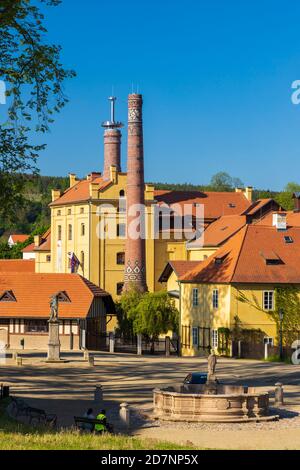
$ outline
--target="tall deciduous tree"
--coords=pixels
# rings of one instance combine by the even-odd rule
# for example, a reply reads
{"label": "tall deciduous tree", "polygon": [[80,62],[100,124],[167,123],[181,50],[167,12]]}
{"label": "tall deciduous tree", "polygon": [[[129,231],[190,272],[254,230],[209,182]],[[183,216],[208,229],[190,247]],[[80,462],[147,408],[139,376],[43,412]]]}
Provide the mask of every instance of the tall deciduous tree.
{"label": "tall deciduous tree", "polygon": [[55,113],[61,110],[67,101],[63,88],[64,81],[69,77],[74,76],[74,72],[65,70],[60,61],[61,50],[60,46],[45,43],[45,37],[47,32],[43,23],[44,17],[38,4],[43,3],[49,6],[57,6],[61,0],[0,0],[0,79],[5,82],[8,106],[7,115],[5,122],[0,122],[0,218],[7,217],[21,200],[21,193],[25,179],[23,174],[28,171],[37,172],[37,161],[40,151],[46,147],[35,142],[36,132],[47,133]]}

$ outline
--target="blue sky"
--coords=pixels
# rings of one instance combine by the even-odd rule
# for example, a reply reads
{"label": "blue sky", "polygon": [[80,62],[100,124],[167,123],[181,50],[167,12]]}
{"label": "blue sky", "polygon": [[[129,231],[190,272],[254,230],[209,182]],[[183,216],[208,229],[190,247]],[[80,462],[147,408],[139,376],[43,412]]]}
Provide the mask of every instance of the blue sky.
{"label": "blue sky", "polygon": [[[300,105],[296,106],[291,103],[291,83],[300,77],[300,38],[299,33],[300,1],[287,2],[274,0],[142,0],[117,0],[113,1],[93,0],[63,0],[61,7],[47,8],[47,24],[50,40],[62,45],[64,65],[76,69],[77,77],[66,84],[66,92],[71,101],[58,117],[46,139],[48,146],[40,159],[41,174],[64,175],[71,171],[83,176],[92,170],[102,170],[103,146],[101,122],[109,116],[107,97],[112,93],[112,85],[117,98],[117,118],[126,123],[126,99],[132,88],[144,94],[145,176],[147,181],[208,183],[213,174],[222,170],[240,178],[245,183],[260,188],[281,189],[289,181],[300,181]],[[126,168],[126,128],[123,129],[122,168]]]}

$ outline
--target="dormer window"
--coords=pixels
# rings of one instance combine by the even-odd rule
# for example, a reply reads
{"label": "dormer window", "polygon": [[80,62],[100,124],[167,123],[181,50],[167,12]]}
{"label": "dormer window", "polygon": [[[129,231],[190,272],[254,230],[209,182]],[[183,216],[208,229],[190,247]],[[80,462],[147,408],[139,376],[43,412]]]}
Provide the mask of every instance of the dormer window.
{"label": "dormer window", "polygon": [[1,294],[0,295],[0,302],[16,302],[16,298],[12,290],[7,290],[9,291],[5,291]]}
{"label": "dormer window", "polygon": [[57,294],[58,303],[59,302],[71,302],[71,301],[66,291],[62,291]]}
{"label": "dormer window", "polygon": [[237,206],[233,203],[229,203],[228,206],[230,208],[234,208]]}
{"label": "dormer window", "polygon": [[288,243],[293,243],[293,238],[290,236],[284,236],[284,239],[285,243],[290,244]]}
{"label": "dormer window", "polygon": [[260,253],[263,258],[264,258],[266,265],[276,265],[283,264],[283,262],[279,256],[274,252],[271,250],[269,251],[265,251]]}
{"label": "dormer window", "polygon": [[215,257],[214,260],[215,265],[221,265],[224,261],[228,255],[228,253],[223,254],[225,255],[217,256]]}

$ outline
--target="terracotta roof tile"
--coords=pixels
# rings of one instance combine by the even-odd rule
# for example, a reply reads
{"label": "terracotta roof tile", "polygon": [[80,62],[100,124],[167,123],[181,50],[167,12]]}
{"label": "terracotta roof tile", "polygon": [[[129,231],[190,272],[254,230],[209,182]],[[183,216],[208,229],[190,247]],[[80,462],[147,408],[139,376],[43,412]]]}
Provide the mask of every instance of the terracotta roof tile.
{"label": "terracotta roof tile", "polygon": [[42,235],[41,240],[41,244],[37,247],[34,248],[34,251],[51,251],[51,230],[50,228]]}
{"label": "terracotta roof tile", "polygon": [[223,216],[218,219],[210,224],[204,231],[201,237],[194,241],[188,243],[188,248],[195,248],[205,246],[211,246],[216,247],[222,244],[237,232],[244,226],[246,225],[246,216],[242,215],[226,215],[228,216]]}
{"label": "terracotta roof tile", "polygon": [[23,250],[22,248],[22,253],[29,253],[34,251],[35,245],[34,243],[29,244],[31,245],[27,245]]}
{"label": "terracotta roof tile", "polygon": [[15,243],[22,243],[26,241],[29,237],[29,235],[21,234],[11,234],[10,236],[14,244]]}
{"label": "terracotta roof tile", "polygon": [[[261,226],[257,224],[244,226],[238,233],[231,238],[215,253],[206,260],[202,262],[194,269],[179,278],[182,281],[193,282],[256,283],[289,284],[300,283],[300,227],[291,227],[284,231],[278,231],[275,227],[267,226]],[[292,243],[286,243],[285,237],[291,237]]]}
{"label": "terracotta roof tile", "polygon": [[1,259],[0,262],[0,273],[7,273],[11,272],[18,273],[34,273],[35,271],[35,260],[27,260],[17,259],[11,260]]}
{"label": "terracotta roof tile", "polygon": [[12,291],[16,299],[16,302],[0,302],[0,317],[44,318],[48,318],[50,311],[49,302],[52,295],[62,291],[66,292],[72,302],[61,302],[59,305],[59,318],[85,318],[88,313],[94,297],[110,297],[110,295],[98,287],[83,278],[77,274],[50,274],[28,273],[25,275],[21,273],[0,273],[0,294],[6,291]]}
{"label": "terracotta roof tile", "polygon": [[242,192],[212,192],[190,191],[177,191],[155,190],[153,195],[159,204],[167,204],[171,206],[175,204],[179,204],[183,207],[184,204],[204,204],[204,219],[216,219],[224,215],[233,215],[240,214],[250,207],[251,204]]}

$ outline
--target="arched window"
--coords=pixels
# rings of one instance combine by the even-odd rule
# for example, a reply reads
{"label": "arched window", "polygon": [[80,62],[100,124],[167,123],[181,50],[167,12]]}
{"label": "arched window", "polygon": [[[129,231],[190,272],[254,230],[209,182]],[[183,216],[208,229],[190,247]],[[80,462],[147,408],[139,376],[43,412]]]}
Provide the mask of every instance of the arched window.
{"label": "arched window", "polygon": [[70,223],[68,226],[68,240],[71,241],[72,239],[72,226]]}
{"label": "arched window", "polygon": [[85,224],[83,223],[81,223],[81,236],[84,236],[85,234]]}
{"label": "arched window", "polygon": [[119,195],[121,197],[125,197],[125,191],[124,190],[120,190]]}
{"label": "arched window", "polygon": [[124,265],[125,263],[125,254],[124,252],[120,252],[118,253],[117,253],[116,257],[116,261],[117,265]]}

